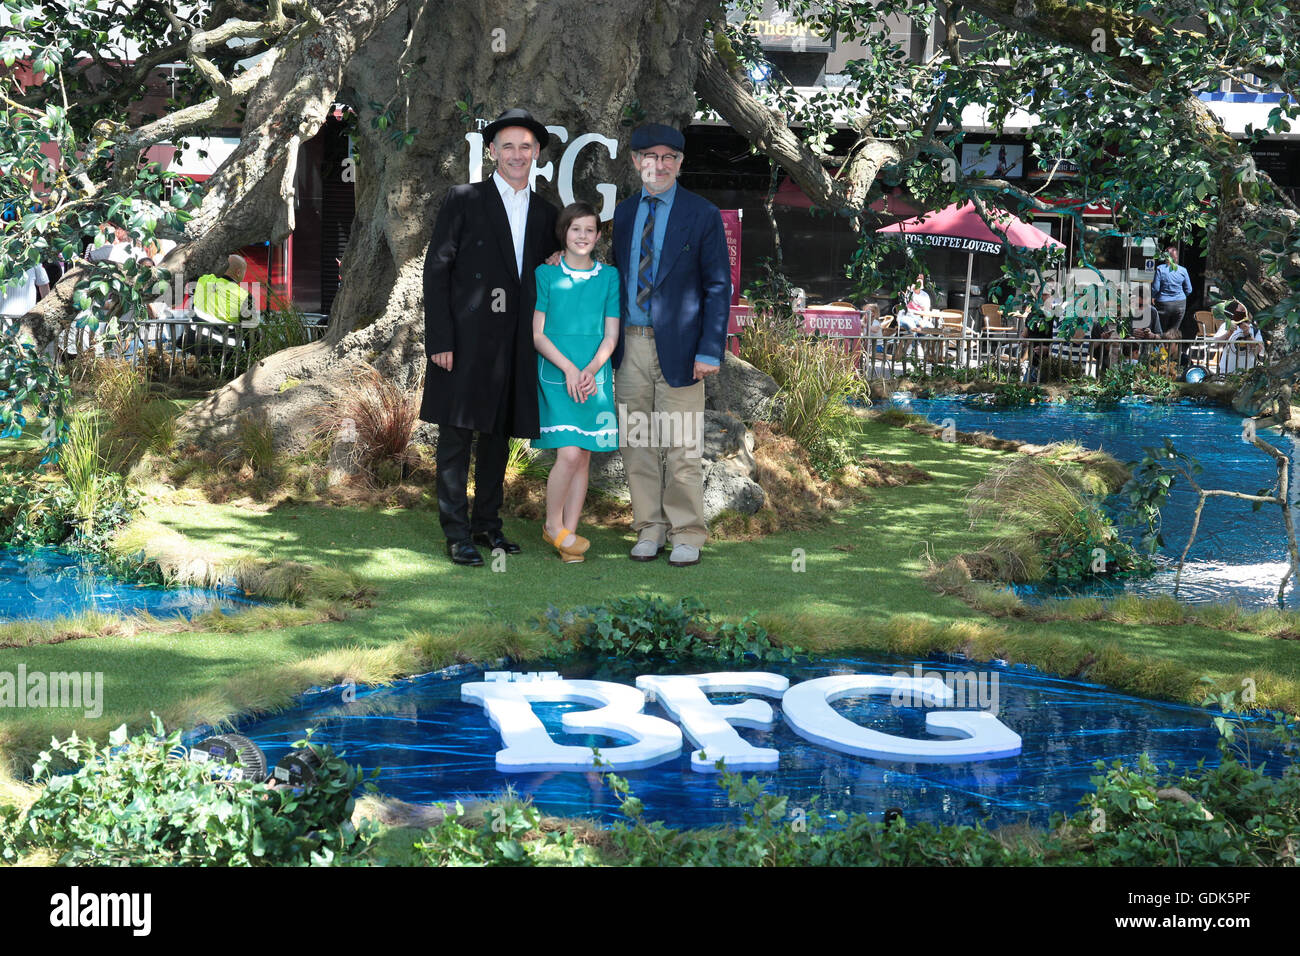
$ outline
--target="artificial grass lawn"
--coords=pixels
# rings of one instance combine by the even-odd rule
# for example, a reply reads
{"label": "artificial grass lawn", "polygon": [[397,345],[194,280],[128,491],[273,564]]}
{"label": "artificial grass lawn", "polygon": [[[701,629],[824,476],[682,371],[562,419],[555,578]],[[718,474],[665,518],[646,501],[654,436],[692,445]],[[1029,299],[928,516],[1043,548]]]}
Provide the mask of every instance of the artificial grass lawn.
{"label": "artificial grass lawn", "polygon": [[[524,554],[506,559],[505,570],[455,567],[445,558],[436,510],[378,511],[294,505],[261,512],[228,505],[151,503],[145,515],[185,533],[194,544],[232,557],[241,553],[338,566],[381,588],[374,608],[353,611],[347,620],[241,634],[202,632],[99,638],[0,651],[0,670],[103,671],[105,710],[95,732],[209,694],[233,682],[250,682],[302,659],[328,654],[344,660],[352,649],[393,646],[390,671],[398,675],[409,658],[396,647],[416,631],[448,650],[464,629],[479,633],[469,657],[502,644],[483,637],[483,631],[528,625],[551,605],[564,609],[637,593],[700,599],[716,616],[737,619],[756,611],[778,639],[786,627],[793,642],[825,655],[856,648],[923,652],[927,646],[963,646],[1069,670],[1084,658],[1099,661],[1094,676],[1138,691],[1199,702],[1195,679],[1203,674],[1238,687],[1242,674],[1256,679],[1263,702],[1300,710],[1300,643],[1189,626],[1166,627],[1105,621],[1038,623],[990,618],[927,588],[921,580],[928,552],[939,562],[984,543],[989,529],[970,529],[963,496],[1004,453],[947,443],[874,422],[862,424],[861,453],[924,468],[935,481],[872,491],[870,499],[836,514],[818,530],[775,535],[759,541],[710,543],[699,566],[683,568],[629,561],[630,531],[583,527],[592,544],[586,564],[564,565],[542,541],[539,524],[506,518],[506,534],[522,544]],[[39,739],[89,724],[80,715],[62,711],[0,710],[0,743]],[[1114,650],[1155,660],[1115,667]]]}

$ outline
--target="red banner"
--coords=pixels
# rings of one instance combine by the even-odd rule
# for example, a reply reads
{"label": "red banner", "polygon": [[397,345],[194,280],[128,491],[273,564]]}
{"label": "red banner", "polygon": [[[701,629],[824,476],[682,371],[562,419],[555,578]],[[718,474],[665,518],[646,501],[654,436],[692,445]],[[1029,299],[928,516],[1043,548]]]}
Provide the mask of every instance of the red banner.
{"label": "red banner", "polygon": [[[804,321],[803,326],[805,332],[816,333],[835,338],[857,338],[864,335],[861,312],[840,308],[824,308],[812,307],[802,311]],[[730,310],[728,335],[738,335],[748,323],[750,306],[733,306]]]}
{"label": "red banner", "polygon": [[740,296],[741,250],[741,226],[742,210],[720,210],[723,221],[730,263],[732,293],[730,302],[733,307],[738,304]]}

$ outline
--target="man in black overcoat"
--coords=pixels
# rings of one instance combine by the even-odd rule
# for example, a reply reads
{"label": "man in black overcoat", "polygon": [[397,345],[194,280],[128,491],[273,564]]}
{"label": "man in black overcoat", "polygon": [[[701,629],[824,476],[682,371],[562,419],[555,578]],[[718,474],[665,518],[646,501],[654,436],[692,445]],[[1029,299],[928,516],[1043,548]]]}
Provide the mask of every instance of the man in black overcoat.
{"label": "man in black overcoat", "polygon": [[[483,134],[497,171],[485,182],[452,187],[439,210],[425,263],[424,280],[426,352],[430,355],[419,418],[440,426],[436,458],[439,511],[449,557],[456,564],[481,566],[484,560],[475,545],[519,554],[519,546],[504,537],[500,515],[509,437],[536,438],[539,434],[536,357],[531,326],[536,297],[534,270],[560,247],[555,233],[557,210],[529,188],[530,167],[549,140],[548,130],[525,110],[511,108],[486,127]],[[477,432],[474,507],[470,517],[467,495],[470,452]]]}

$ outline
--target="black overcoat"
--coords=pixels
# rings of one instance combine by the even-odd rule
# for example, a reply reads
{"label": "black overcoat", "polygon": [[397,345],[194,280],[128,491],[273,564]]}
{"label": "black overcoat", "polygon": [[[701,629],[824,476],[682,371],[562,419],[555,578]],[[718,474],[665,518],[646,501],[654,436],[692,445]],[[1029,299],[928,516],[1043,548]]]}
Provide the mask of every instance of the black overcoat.
{"label": "black overcoat", "polygon": [[[419,418],[427,422],[525,438],[539,436],[536,351],[533,343],[532,318],[536,300],[534,269],[560,247],[555,234],[557,210],[534,191],[530,195],[525,234],[522,277],[516,271],[514,249],[506,211],[493,177],[482,182],[452,187],[440,207],[426,257],[424,275],[426,375]],[[454,367],[450,373],[429,362],[428,355],[452,351]]]}

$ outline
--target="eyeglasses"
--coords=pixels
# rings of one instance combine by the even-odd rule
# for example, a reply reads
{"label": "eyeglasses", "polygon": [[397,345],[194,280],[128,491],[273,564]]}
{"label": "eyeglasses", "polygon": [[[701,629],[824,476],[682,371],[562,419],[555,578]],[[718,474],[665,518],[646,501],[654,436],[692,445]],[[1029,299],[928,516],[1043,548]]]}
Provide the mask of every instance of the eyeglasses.
{"label": "eyeglasses", "polygon": [[642,159],[648,159],[658,163],[669,165],[677,163],[681,158],[681,154],[674,152],[669,152],[661,154],[646,152],[642,152],[637,155]]}

